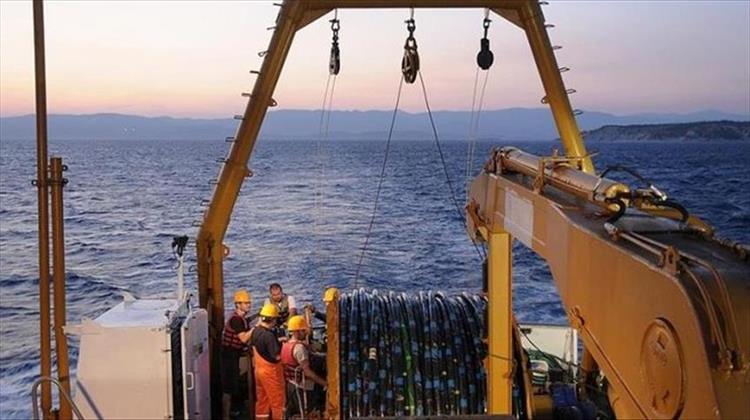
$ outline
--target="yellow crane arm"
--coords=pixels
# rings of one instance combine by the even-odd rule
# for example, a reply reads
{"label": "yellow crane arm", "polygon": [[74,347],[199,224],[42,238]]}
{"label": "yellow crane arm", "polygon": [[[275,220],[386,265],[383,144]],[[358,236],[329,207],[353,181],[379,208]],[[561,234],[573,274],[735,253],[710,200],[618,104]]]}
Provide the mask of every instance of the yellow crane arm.
{"label": "yellow crane arm", "polygon": [[505,231],[544,258],[548,263],[570,323],[578,330],[587,351],[592,355],[608,382],[610,402],[618,418],[740,418],[747,415],[750,384],[748,373],[748,349],[750,345],[750,267],[746,248],[717,240],[698,226],[694,228],[632,208],[617,218],[611,216],[621,209],[611,204],[631,193],[625,185],[581,171],[570,158],[541,158],[513,149],[496,150],[472,184],[467,209],[470,235],[482,241],[481,231]]}

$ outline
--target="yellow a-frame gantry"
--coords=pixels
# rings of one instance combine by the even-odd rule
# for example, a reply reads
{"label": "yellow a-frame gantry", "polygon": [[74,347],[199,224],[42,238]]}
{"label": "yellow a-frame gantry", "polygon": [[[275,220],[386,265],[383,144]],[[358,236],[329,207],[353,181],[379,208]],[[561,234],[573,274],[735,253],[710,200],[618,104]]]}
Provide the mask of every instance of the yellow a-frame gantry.
{"label": "yellow a-frame gantry", "polygon": [[[212,382],[212,402],[220,401],[219,383],[216,379],[219,365],[220,336],[224,320],[223,261],[225,250],[223,242],[235,203],[244,180],[251,174],[248,163],[285,61],[297,31],[337,8],[487,8],[525,31],[545,92],[544,102],[550,106],[566,156],[578,158],[583,171],[593,173],[593,165],[584,146],[546,29],[544,17],[539,2],[533,0],[285,0],[280,8],[275,29],[227,160],[222,169],[197,238],[197,264],[200,306],[208,310]],[[488,365],[488,414],[509,414],[511,409],[511,348],[512,333],[511,298],[510,235],[506,232],[486,232],[489,246],[489,302],[488,307],[490,359]]]}

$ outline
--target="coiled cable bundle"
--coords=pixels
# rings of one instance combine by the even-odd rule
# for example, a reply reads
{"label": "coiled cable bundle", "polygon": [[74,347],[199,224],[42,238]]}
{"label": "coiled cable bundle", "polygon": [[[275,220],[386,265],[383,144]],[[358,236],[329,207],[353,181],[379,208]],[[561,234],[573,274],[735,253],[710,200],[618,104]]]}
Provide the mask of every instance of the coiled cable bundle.
{"label": "coiled cable bundle", "polygon": [[483,340],[486,299],[480,296],[465,294],[449,297],[441,293],[421,292],[417,295],[386,293],[359,289],[342,295],[339,301],[340,331],[340,345],[341,413],[346,417],[484,414],[486,405],[486,376],[483,361],[487,354],[486,345]]}

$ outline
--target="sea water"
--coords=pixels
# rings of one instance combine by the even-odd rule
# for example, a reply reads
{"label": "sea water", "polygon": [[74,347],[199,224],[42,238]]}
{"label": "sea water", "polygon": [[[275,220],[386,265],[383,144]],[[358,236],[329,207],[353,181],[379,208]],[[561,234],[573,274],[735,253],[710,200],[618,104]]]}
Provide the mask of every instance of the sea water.
{"label": "sea water", "polygon": [[[427,141],[399,141],[392,143],[373,227],[358,279],[354,279],[373,209],[384,153],[384,141],[336,141],[320,145],[315,141],[276,141],[260,141],[249,166],[255,175],[243,184],[224,243],[232,250],[225,264],[225,288],[228,299],[235,288],[246,287],[254,297],[254,308],[258,308],[270,282],[278,282],[301,302],[320,306],[324,287],[363,287],[397,291],[440,290],[450,293],[480,291],[481,265],[452,200],[435,143]],[[50,141],[50,155],[62,156],[66,165],[65,212],[68,323],[77,323],[84,317],[95,318],[129,293],[137,297],[172,296],[176,288],[175,260],[170,247],[173,235],[186,234],[194,240],[204,209],[201,201],[209,199],[228,145],[222,141],[120,141],[91,139],[75,141]],[[36,176],[34,141],[4,140],[0,142],[0,419],[31,417],[30,385],[39,376],[37,215],[36,190],[30,183]],[[750,172],[750,144],[735,142],[625,142],[588,145],[601,153],[594,158],[598,169],[615,163],[632,167],[691,211],[718,228],[719,235],[750,243],[750,194],[746,193]],[[514,246],[514,309],[521,321],[564,323],[565,316],[546,264],[524,247]],[[441,143],[458,205],[465,203],[466,142],[448,141]],[[556,142],[478,142],[472,173],[478,172],[493,146],[513,145],[533,153],[549,155]],[[186,252],[187,286],[196,291],[195,250],[192,240]],[[70,338],[71,367],[75,369],[78,341]],[[625,174],[612,174],[612,178],[635,182]]]}

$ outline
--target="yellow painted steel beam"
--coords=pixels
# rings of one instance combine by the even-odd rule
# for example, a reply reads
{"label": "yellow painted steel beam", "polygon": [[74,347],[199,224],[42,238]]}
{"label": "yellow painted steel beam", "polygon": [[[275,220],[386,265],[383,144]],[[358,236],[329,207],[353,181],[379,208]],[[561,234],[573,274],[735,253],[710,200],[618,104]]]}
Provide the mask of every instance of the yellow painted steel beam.
{"label": "yellow painted steel beam", "polygon": [[496,9],[519,8],[528,3],[537,2],[534,0],[305,0],[310,10],[319,9],[349,8],[353,9],[360,8],[485,8]]}
{"label": "yellow painted steel beam", "polygon": [[[199,301],[200,306],[207,309],[208,313],[212,386],[212,401],[220,402],[220,385],[218,378],[220,359],[220,336],[224,320],[223,283],[223,241],[235,203],[244,180],[251,173],[247,166],[276,85],[295,34],[306,10],[306,2],[285,1],[280,9],[275,30],[239,127],[228,158],[222,169],[211,200],[196,240]],[[220,404],[214,403],[211,411],[218,417],[221,409]]]}
{"label": "yellow painted steel beam", "polygon": [[339,291],[335,288],[329,288],[325,291],[324,300],[326,307],[326,330],[327,356],[326,360],[327,370],[327,381],[326,406],[325,417],[328,419],[338,419],[341,417],[340,408],[340,376],[339,343],[339,332],[340,330],[338,305],[339,301]]}
{"label": "yellow painted steel beam", "polygon": [[566,155],[572,157],[582,157],[581,168],[584,172],[594,173],[593,163],[588,155],[563,82],[559,67],[550,42],[545,26],[545,22],[541,7],[537,2],[527,2],[518,10],[544,87],[547,102],[551,109]]}
{"label": "yellow painted steel beam", "polygon": [[505,231],[495,232],[490,230],[486,232],[489,251],[488,256],[488,332],[489,350],[487,384],[487,400],[488,414],[511,414],[512,406],[512,342],[513,330],[511,280],[511,235]]}
{"label": "yellow painted steel beam", "polygon": [[[247,165],[269,105],[299,22],[304,15],[305,10],[303,2],[284,2],[279,13],[278,23],[249,100],[228,158],[222,170],[198,236],[198,267],[199,281],[214,286],[222,285],[221,270],[211,270],[212,279],[208,279],[210,263],[215,261],[209,255],[209,248],[220,248],[227,229],[233,208],[244,179],[250,175]],[[201,294],[201,306],[207,304],[208,296]],[[215,298],[215,305],[224,305]],[[209,294],[218,292],[212,289]]]}

